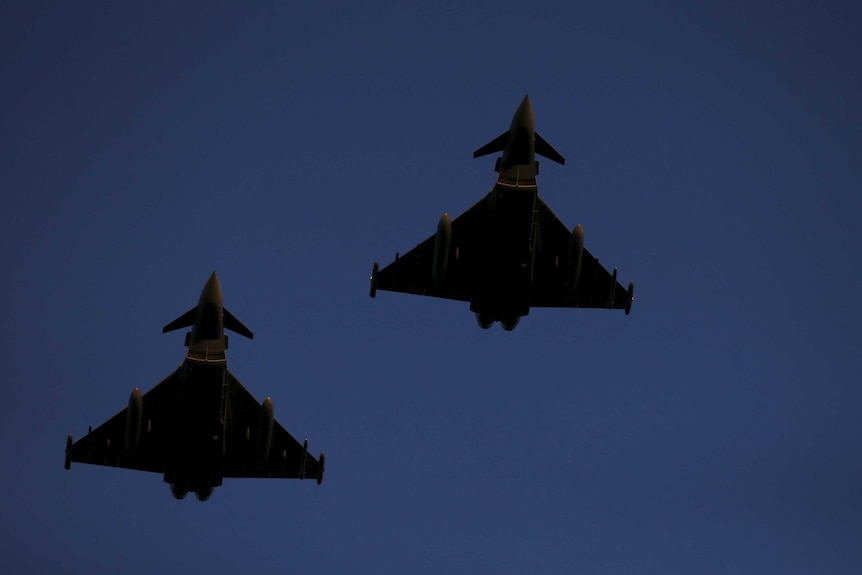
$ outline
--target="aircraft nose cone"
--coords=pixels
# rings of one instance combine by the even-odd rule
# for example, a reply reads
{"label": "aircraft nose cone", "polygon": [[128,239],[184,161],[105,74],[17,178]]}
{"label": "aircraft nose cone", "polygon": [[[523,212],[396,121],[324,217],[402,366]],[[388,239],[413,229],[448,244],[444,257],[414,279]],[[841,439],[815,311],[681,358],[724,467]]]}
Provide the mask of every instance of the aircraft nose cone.
{"label": "aircraft nose cone", "polygon": [[222,291],[218,277],[215,271],[213,272],[207,281],[201,293],[200,300],[200,304],[207,303],[214,304],[221,307],[223,300]]}
{"label": "aircraft nose cone", "polygon": [[534,114],[529,95],[525,95],[516,112],[513,121],[513,123],[519,126],[528,128],[532,130],[535,123],[534,118]]}

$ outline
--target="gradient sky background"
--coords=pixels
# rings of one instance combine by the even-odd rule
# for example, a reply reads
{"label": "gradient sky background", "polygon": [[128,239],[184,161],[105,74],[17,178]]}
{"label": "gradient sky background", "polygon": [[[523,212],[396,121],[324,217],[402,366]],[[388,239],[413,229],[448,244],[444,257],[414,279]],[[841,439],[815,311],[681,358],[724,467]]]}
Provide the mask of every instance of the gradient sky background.
{"label": "gradient sky background", "polygon": [[[714,2],[511,3],[497,2],[297,2],[248,3],[4,2],[0,6],[0,144],[3,396],[0,424],[0,557],[8,573],[221,572],[350,573],[862,573],[862,371],[860,363],[862,204],[862,19],[858,2]],[[441,213],[461,214],[494,185],[493,158],[471,159],[472,151],[502,132],[526,92],[534,104],[538,132],[568,159],[565,167],[543,161],[539,193],[566,225],[584,224],[588,249],[638,289],[633,312],[536,309],[512,333],[479,330],[467,304],[384,292],[368,298],[368,276],[374,259],[387,263],[433,233]],[[227,307],[256,333],[254,341],[232,336],[228,366],[259,400],[272,395],[280,423],[328,457],[325,483],[228,479],[207,503],[174,500],[161,476],[85,465],[62,470],[65,435],[79,437],[123,408],[133,387],[148,390],[183,361],[182,333],[161,334],[161,327],[193,305],[213,269],[219,273]]]}

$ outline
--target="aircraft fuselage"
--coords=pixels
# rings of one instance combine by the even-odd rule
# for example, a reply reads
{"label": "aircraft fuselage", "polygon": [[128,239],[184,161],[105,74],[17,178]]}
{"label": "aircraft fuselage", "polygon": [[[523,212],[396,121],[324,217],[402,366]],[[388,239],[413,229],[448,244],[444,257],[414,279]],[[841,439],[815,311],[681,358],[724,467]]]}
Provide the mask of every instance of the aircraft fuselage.
{"label": "aircraft fuselage", "polygon": [[496,162],[498,178],[490,194],[487,217],[487,237],[474,282],[475,288],[470,310],[476,313],[479,324],[485,329],[495,321],[500,321],[506,330],[514,329],[521,316],[529,314],[533,261],[536,244],[537,209],[536,202],[538,198],[535,119],[529,98],[525,97],[513,116],[502,155]]}
{"label": "aircraft fuselage", "polygon": [[171,425],[172,444],[167,447],[164,481],[170,484],[172,493],[178,498],[183,498],[188,491],[193,491],[199,499],[206,499],[214,488],[223,484],[223,462],[225,453],[226,361],[222,360],[203,361],[187,357],[180,370],[180,377]]}
{"label": "aircraft fuselage", "polygon": [[204,500],[208,498],[214,488],[222,484],[225,447],[227,347],[228,339],[225,333],[225,314],[222,289],[214,272],[202,290],[196,310],[190,310],[187,314],[192,321],[192,330],[186,335],[187,354],[179,373],[179,382],[172,415],[172,445],[168,446],[164,481],[170,484],[174,497],[181,498],[189,491],[194,491],[198,498]]}
{"label": "aircraft fuselage", "polygon": [[[474,291],[470,309],[477,314],[477,320],[484,326],[500,320],[506,329],[514,328],[520,317],[529,314],[533,260],[536,238],[536,210],[537,188],[535,178],[514,182],[501,176],[490,195],[487,217],[487,236],[475,272]],[[530,170],[519,170],[517,165],[512,168],[521,174],[527,174]]]}

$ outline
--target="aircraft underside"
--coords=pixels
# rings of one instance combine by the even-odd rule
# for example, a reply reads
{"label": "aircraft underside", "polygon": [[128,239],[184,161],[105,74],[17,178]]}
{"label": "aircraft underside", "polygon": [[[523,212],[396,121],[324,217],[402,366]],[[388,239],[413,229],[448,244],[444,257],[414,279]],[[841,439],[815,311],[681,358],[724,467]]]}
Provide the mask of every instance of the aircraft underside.
{"label": "aircraft underside", "polygon": [[517,314],[508,313],[503,315],[499,314],[495,314],[488,312],[476,312],[476,318],[479,326],[483,329],[488,329],[492,326],[494,322],[499,321],[504,330],[511,331],[517,326],[520,320],[521,316]]}
{"label": "aircraft underside", "polygon": [[538,195],[537,177],[540,172],[536,154],[562,165],[566,160],[535,131],[535,120],[530,99],[525,96],[515,113],[508,130],[475,151],[474,158],[502,151],[494,166],[498,176],[494,186],[484,197],[454,219],[444,212],[433,235],[403,254],[397,253],[393,262],[381,268],[378,261],[373,264],[369,296],[375,297],[378,289],[468,302],[480,326],[485,330],[498,320],[505,330],[512,330],[531,307],[619,309],[629,314],[634,297],[634,284],[630,282],[627,290],[617,280],[617,269],[610,273],[584,245],[584,231],[580,223],[570,230],[550,209]]}
{"label": "aircraft underside", "polygon": [[308,454],[308,440],[298,441],[274,419],[274,401],[268,396],[261,404],[227,368],[225,351],[228,343],[224,328],[249,338],[254,334],[226,309],[217,275],[213,272],[203,289],[197,305],[164,327],[163,333],[190,326],[192,330],[186,334],[187,357],[182,365],[146,393],[134,387],[127,406],[97,428],[90,427],[86,435],[76,443],[70,434],[66,440],[64,467],[68,470],[73,462],[124,468],[162,474],[174,497],[182,500],[191,490],[201,502],[207,500],[224,479],[241,477],[315,479],[320,485],[325,469],[325,457],[322,452],[318,459]]}
{"label": "aircraft underside", "polygon": [[194,480],[186,478],[182,479],[177,479],[169,483],[170,489],[174,498],[181,500],[185,498],[190,491],[195,493],[196,498],[200,501],[207,501],[212,494],[216,486],[221,485],[221,481],[216,485],[212,480],[202,479]]}

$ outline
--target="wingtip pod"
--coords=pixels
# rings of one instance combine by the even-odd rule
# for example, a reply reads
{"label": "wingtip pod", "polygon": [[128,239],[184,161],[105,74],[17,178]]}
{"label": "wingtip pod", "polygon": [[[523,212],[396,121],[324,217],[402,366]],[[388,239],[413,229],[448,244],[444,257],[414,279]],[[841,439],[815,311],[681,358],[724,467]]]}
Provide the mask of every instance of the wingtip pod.
{"label": "wingtip pod", "polygon": [[375,298],[376,296],[377,287],[379,271],[379,262],[375,261],[373,265],[372,271],[370,279],[370,292],[369,294],[371,298]]}
{"label": "wingtip pod", "polygon": [[625,310],[625,315],[629,315],[631,310],[632,304],[634,300],[634,283],[633,281],[629,283],[627,296],[627,300]]}
{"label": "wingtip pod", "polygon": [[73,440],[73,435],[69,434],[66,441],[65,455],[64,468],[69,471],[71,464],[71,460]]}
{"label": "wingtip pod", "polygon": [[325,453],[321,451],[319,458],[319,463],[317,479],[316,480],[319,486],[322,482],[325,470]]}

